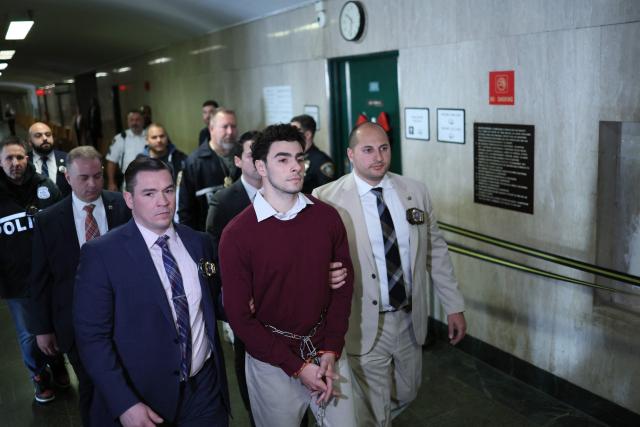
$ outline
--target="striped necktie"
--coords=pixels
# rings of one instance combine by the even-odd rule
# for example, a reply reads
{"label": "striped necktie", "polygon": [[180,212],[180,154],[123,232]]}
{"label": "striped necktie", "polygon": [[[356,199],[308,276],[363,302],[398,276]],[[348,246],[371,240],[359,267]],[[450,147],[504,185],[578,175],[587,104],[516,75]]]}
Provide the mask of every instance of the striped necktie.
{"label": "striped necktie", "polygon": [[83,209],[86,213],[85,222],[85,241],[87,242],[95,238],[100,236],[100,232],[95,218],[93,215],[93,211],[95,208],[95,204],[88,204],[83,207]]}
{"label": "striped necktie", "polygon": [[183,381],[188,379],[190,374],[191,368],[192,351],[191,342],[191,331],[188,302],[186,297],[181,274],[176,261],[169,249],[168,244],[169,236],[163,235],[157,239],[156,244],[161,248],[164,267],[170,282],[172,296],[172,300],[176,315],[176,319],[178,338],[180,342],[181,354],[180,374]]}
{"label": "striped necktie", "polygon": [[42,165],[41,170],[41,175],[43,175],[48,178],[49,178],[48,160],[48,156],[41,156]]}
{"label": "striped necktie", "polygon": [[397,309],[403,305],[406,300],[405,284],[399,250],[393,221],[388,208],[383,199],[383,189],[379,187],[371,189],[377,200],[377,206],[382,230],[385,253],[389,296],[389,301],[390,305]]}

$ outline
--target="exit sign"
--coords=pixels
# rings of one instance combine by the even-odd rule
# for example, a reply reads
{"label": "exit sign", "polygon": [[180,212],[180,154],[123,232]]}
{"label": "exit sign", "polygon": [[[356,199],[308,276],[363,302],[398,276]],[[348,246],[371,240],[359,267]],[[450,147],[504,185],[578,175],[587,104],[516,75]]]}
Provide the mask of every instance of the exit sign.
{"label": "exit sign", "polygon": [[513,69],[508,71],[493,71],[489,73],[489,104],[494,105],[514,105],[515,97],[515,78]]}

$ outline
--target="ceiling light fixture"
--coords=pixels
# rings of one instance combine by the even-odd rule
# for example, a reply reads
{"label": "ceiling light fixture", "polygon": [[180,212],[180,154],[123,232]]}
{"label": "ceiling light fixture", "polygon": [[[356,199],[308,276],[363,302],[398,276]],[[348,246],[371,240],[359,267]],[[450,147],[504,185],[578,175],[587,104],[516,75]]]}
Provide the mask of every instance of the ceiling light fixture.
{"label": "ceiling light fixture", "polygon": [[96,78],[100,78],[108,76],[108,73],[106,72],[97,72],[95,75]]}
{"label": "ceiling light fixture", "polygon": [[116,73],[122,73],[127,72],[131,70],[131,67],[130,67],[126,66],[128,67],[123,67],[114,69],[113,71]]}
{"label": "ceiling light fixture", "polygon": [[155,65],[165,63],[172,61],[172,58],[166,57],[160,57],[158,58],[157,58],[148,62],[148,65]]}
{"label": "ceiling light fixture", "polygon": [[197,55],[221,49],[223,49],[226,47],[223,45],[212,45],[206,47],[190,51],[190,54],[195,55]]}
{"label": "ceiling light fixture", "polygon": [[5,40],[24,40],[28,34],[30,30],[34,24],[34,20],[25,20],[21,21],[11,21],[8,28],[5,38]]}
{"label": "ceiling light fixture", "polygon": [[8,66],[8,64],[6,63],[0,63],[0,70],[3,70],[7,68]]}
{"label": "ceiling light fixture", "polygon": [[0,60],[11,60],[15,53],[15,50],[0,50]]}
{"label": "ceiling light fixture", "polygon": [[68,84],[72,84],[74,83],[74,79],[67,79],[63,81],[64,83]]}

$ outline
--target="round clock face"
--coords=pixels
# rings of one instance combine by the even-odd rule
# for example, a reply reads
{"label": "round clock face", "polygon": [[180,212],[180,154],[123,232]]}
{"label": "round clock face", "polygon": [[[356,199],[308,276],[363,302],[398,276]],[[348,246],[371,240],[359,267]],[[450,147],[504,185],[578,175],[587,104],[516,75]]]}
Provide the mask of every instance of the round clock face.
{"label": "round clock face", "polygon": [[349,41],[354,41],[360,38],[364,29],[364,11],[359,2],[353,1],[348,1],[343,7],[340,14],[340,18],[339,22],[341,35],[345,39]]}

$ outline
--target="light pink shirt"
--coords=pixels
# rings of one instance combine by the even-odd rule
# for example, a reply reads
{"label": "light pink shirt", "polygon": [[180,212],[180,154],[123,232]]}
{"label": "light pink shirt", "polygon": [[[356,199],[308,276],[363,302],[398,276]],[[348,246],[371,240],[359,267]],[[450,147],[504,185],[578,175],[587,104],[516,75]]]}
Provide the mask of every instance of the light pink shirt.
{"label": "light pink shirt", "polygon": [[[192,359],[190,376],[195,376],[200,370],[211,354],[211,346],[206,332],[201,303],[202,296],[197,264],[190,256],[179,236],[172,225],[163,234],[169,236],[168,245],[170,251],[175,259],[182,277],[183,285],[188,303],[191,330],[192,348]],[[136,221],[137,226],[145,241],[167,297],[173,318],[175,323],[177,318],[172,300],[171,285],[165,269],[162,257],[162,249],[155,242],[161,236],[146,228]]]}

